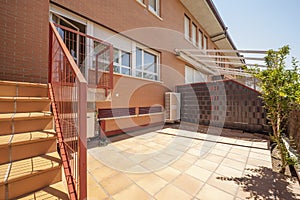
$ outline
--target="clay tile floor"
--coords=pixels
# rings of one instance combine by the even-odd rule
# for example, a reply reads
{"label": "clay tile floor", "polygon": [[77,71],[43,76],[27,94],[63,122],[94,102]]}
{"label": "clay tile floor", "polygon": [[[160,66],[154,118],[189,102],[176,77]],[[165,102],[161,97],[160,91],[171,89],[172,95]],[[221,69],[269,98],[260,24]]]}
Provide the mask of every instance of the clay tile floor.
{"label": "clay tile floor", "polygon": [[126,138],[122,137],[109,138],[109,143],[103,146],[95,145],[88,150],[88,200],[109,199],[121,200],[128,199],[132,200],[153,199],[165,200],[180,199],[220,199],[224,200],[237,199],[300,199],[300,188],[298,182],[289,178],[273,172],[271,165],[271,158],[268,139],[257,134],[251,134],[228,130],[223,132],[221,136],[217,127],[208,131],[212,134],[205,134],[193,131],[171,128],[163,128],[163,129],[151,131],[141,134],[133,133]]}

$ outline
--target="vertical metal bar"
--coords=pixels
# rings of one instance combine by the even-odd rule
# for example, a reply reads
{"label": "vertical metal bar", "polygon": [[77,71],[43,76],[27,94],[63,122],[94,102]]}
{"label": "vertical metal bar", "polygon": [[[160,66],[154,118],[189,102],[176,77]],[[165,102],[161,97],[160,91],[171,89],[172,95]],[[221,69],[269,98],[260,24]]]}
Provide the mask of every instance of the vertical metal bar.
{"label": "vertical metal bar", "polygon": [[48,83],[51,83],[52,81],[52,58],[53,54],[52,56],[53,44],[53,37],[51,25],[49,23],[49,52],[48,56],[49,54],[48,60],[49,58],[48,63]]}
{"label": "vertical metal bar", "polygon": [[86,115],[87,111],[87,95],[86,97],[87,91],[87,84],[85,83],[79,83],[79,87],[78,108],[78,112],[79,132],[79,139],[78,141],[79,145],[78,154],[79,162],[78,160],[79,172],[79,180],[80,184],[79,199],[83,200],[87,198],[87,164],[86,151],[87,153],[86,144],[86,134],[87,126],[86,128],[87,119]]}
{"label": "vertical metal bar", "polygon": [[98,80],[98,56],[100,55],[96,55],[96,61],[95,74],[96,72],[95,79],[95,84],[96,86],[100,85],[100,80]]}
{"label": "vertical metal bar", "polygon": [[77,61],[76,59],[77,65],[79,68],[80,66],[80,59],[79,61],[80,57],[79,47],[80,43],[80,36],[77,32],[76,34],[76,55]]}
{"label": "vertical metal bar", "polygon": [[109,83],[109,89],[113,89],[113,47],[114,46],[110,45],[109,50],[110,51],[109,54],[110,70],[109,73],[109,80],[110,78]]}

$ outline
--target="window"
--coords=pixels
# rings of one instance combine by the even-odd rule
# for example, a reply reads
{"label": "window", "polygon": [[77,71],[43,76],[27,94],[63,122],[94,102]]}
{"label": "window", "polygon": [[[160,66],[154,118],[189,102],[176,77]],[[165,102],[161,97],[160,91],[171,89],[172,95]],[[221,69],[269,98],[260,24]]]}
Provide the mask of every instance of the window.
{"label": "window", "polygon": [[201,50],[203,47],[203,39],[202,41],[203,35],[202,33],[199,29],[198,34],[198,45]]}
{"label": "window", "polygon": [[185,66],[185,83],[191,83],[202,82],[206,82],[207,80],[207,76],[199,71],[194,69],[194,68],[187,66]]}
{"label": "window", "polygon": [[160,15],[159,6],[160,3],[159,0],[149,0],[149,10],[155,13],[155,14]]}
{"label": "window", "polygon": [[115,73],[119,73],[127,75],[131,75],[131,54],[127,52],[119,50],[120,49],[114,49],[114,71]]}
{"label": "window", "polygon": [[144,4],[144,0],[136,0],[142,4]]}
{"label": "window", "polygon": [[152,80],[157,80],[159,79],[158,74],[159,76],[158,70],[159,72],[158,67],[157,62],[158,64],[157,57],[157,56],[140,48],[137,47],[136,50],[136,61],[135,76]]}
{"label": "window", "polygon": [[195,24],[193,22],[192,27],[192,37],[191,37],[193,45],[197,46],[196,45],[196,36],[197,28]]}
{"label": "window", "polygon": [[204,36],[203,41],[203,49],[206,50],[207,48],[207,38],[208,37]]}
{"label": "window", "polygon": [[190,38],[190,20],[185,14],[184,21],[184,34],[186,39],[189,40]]}

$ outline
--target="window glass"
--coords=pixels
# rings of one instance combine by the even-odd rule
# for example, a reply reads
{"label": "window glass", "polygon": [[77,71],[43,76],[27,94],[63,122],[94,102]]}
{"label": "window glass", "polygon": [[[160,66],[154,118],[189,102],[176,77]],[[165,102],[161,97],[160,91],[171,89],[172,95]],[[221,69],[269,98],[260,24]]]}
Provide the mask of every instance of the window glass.
{"label": "window glass", "polygon": [[154,12],[158,15],[159,15],[159,0],[149,0],[149,10],[153,11]]}
{"label": "window glass", "polygon": [[190,20],[186,15],[184,18],[184,32],[185,38],[189,40],[190,36],[188,35],[190,35],[189,30],[190,24]]}
{"label": "window glass", "polygon": [[114,61],[115,63],[119,63],[119,50],[118,49],[114,49]]}
{"label": "window glass", "polygon": [[126,75],[130,75],[131,73],[130,74],[130,69],[128,68],[122,68],[121,73]]}
{"label": "window glass", "polygon": [[199,71],[191,67],[187,66],[185,66],[185,83],[191,83],[202,82],[206,82],[207,80],[207,76]]}
{"label": "window glass", "polygon": [[137,48],[136,51],[136,68],[138,69],[142,69],[142,50],[139,48]]}
{"label": "window glass", "polygon": [[196,45],[196,36],[197,28],[195,24],[193,22],[192,27],[192,41],[193,45]]}
{"label": "window glass", "polygon": [[116,73],[120,73],[120,67],[115,65],[114,66],[114,72]]}
{"label": "window glass", "polygon": [[158,80],[158,71],[157,60],[157,56],[145,50],[138,48],[136,48],[136,61],[135,76],[138,77],[154,80]]}
{"label": "window glass", "polygon": [[153,54],[146,52],[144,52],[144,70],[147,71],[155,73],[157,72],[156,69],[156,56],[153,55]]}
{"label": "window glass", "polygon": [[203,36],[201,31],[199,29],[198,34],[198,45],[201,50],[203,46],[202,40]]}
{"label": "window glass", "polygon": [[185,83],[193,83],[194,81],[194,79],[193,68],[186,66],[185,67]]}
{"label": "window glass", "polygon": [[203,49],[205,49],[206,51],[207,47],[207,38],[208,37],[204,36],[203,41]]}
{"label": "window glass", "polygon": [[122,51],[122,57],[121,55],[122,64],[121,62],[122,66],[124,66],[130,67],[130,53]]}

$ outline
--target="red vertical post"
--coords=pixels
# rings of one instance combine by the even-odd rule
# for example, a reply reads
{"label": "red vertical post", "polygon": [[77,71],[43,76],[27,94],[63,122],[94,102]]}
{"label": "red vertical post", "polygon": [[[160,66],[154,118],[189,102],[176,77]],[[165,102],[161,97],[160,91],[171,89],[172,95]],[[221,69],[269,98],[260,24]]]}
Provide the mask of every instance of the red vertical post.
{"label": "red vertical post", "polygon": [[53,41],[53,36],[52,29],[50,23],[49,24],[49,52],[48,56],[49,54],[48,60],[49,58],[48,63],[48,83],[51,83],[52,81],[52,57]]}
{"label": "red vertical post", "polygon": [[78,106],[79,106],[78,110],[79,134],[79,138],[78,142],[79,144],[78,154],[79,179],[80,186],[79,191],[79,200],[85,200],[87,197],[87,142],[86,144],[87,132],[86,134],[87,128],[87,83],[79,83],[78,81],[79,85],[79,92],[80,96],[78,96]]}
{"label": "red vertical post", "polygon": [[98,53],[96,56],[96,60],[95,73],[96,73],[95,76],[95,84],[97,88],[100,84],[100,78],[98,81],[98,55],[99,57]]}
{"label": "red vertical post", "polygon": [[109,89],[113,89],[113,55],[114,57],[113,52],[113,47],[114,46],[110,45],[109,49],[110,53],[109,51],[110,59],[109,57],[110,64],[109,79],[110,79],[109,82]]}

